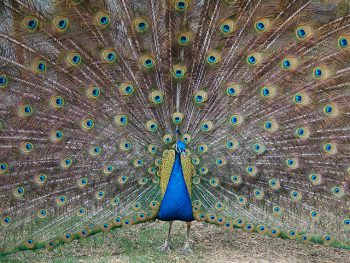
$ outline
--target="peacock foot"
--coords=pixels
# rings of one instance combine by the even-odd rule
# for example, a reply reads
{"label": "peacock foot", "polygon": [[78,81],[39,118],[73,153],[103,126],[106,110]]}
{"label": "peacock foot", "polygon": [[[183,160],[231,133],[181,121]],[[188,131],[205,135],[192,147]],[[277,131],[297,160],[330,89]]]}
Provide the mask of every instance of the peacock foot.
{"label": "peacock foot", "polygon": [[183,254],[189,254],[193,253],[193,252],[189,244],[184,244],[186,245],[182,248],[177,251]]}
{"label": "peacock foot", "polygon": [[170,244],[167,242],[164,243],[164,244],[159,247],[158,248],[159,251],[164,252],[164,253],[169,252],[171,251]]}

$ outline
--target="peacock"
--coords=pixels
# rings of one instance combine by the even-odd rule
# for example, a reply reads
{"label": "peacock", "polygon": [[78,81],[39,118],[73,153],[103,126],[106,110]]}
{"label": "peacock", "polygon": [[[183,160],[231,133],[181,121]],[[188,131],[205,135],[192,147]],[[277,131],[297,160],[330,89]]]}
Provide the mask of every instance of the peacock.
{"label": "peacock", "polygon": [[171,227],[174,220],[187,221],[187,238],[181,252],[191,252],[190,237],[191,221],[209,222],[230,231],[238,228],[272,237],[288,238],[304,243],[312,242],[350,249],[350,2],[346,0],[51,0],[1,0],[0,8],[0,253],[10,253],[17,250],[43,248],[52,249],[59,245],[73,240],[86,238],[94,233],[156,220],[169,221],[168,237],[160,249],[168,252],[171,248]]}

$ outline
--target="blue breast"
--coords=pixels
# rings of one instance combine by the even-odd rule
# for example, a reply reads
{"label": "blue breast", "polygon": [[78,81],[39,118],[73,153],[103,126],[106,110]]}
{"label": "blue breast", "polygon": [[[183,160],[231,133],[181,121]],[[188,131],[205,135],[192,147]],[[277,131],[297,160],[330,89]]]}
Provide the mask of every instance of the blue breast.
{"label": "blue breast", "polygon": [[183,221],[191,221],[193,220],[191,199],[190,198],[184,178],[181,164],[181,160],[180,155],[176,152],[175,160],[170,177],[167,188],[164,195],[157,218],[164,221],[180,220]]}

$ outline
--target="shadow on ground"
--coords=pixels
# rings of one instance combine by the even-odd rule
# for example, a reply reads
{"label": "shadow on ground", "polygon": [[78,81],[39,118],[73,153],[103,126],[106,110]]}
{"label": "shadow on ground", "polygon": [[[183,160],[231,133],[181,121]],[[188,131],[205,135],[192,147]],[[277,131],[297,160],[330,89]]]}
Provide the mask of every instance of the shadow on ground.
{"label": "shadow on ground", "polygon": [[34,251],[23,251],[0,258],[0,262],[46,262],[64,263],[77,262],[92,262],[96,263],[111,262],[189,262],[193,263],[198,262],[238,262],[242,263],[249,262],[277,262],[281,263],[288,262],[333,262],[350,262],[350,251],[316,244],[302,244],[294,241],[247,233],[240,230],[227,231],[216,226],[195,222],[191,234],[193,254],[183,255],[175,250],[181,248],[185,240],[186,224],[182,222],[174,222],[172,252],[164,254],[156,250],[163,242],[167,234],[167,224],[159,221],[153,223],[147,223],[124,229],[117,229],[107,233],[100,233],[82,240],[77,240],[49,251],[42,249]]}

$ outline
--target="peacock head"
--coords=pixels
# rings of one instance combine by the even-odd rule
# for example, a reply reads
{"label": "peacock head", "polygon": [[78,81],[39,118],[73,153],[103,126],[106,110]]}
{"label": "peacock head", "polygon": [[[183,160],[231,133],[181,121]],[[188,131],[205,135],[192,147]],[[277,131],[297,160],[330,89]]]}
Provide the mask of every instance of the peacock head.
{"label": "peacock head", "polygon": [[181,133],[177,128],[176,133],[177,140],[175,144],[175,148],[176,152],[180,154],[184,154],[185,156],[186,152],[186,146],[184,142],[180,139],[179,139],[181,135]]}

